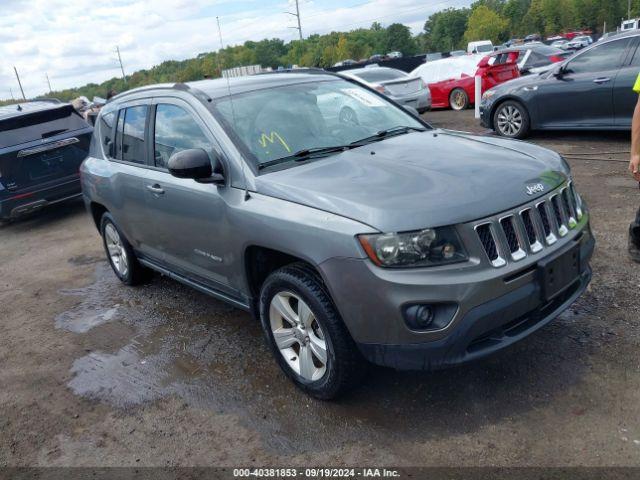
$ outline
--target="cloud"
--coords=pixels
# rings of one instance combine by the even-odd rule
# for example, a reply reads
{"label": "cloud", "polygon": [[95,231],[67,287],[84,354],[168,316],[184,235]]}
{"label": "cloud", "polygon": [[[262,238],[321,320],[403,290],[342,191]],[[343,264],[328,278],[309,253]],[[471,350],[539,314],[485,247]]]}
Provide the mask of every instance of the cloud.
{"label": "cloud", "polygon": [[[1,0],[3,13],[0,17],[0,98],[8,98],[10,86],[15,94],[19,91],[12,66],[17,65],[27,97],[47,92],[45,73],[49,75],[53,89],[69,88],[91,82],[99,83],[118,74],[119,68],[115,47],[120,46],[125,71],[129,73],[142,68],[148,68],[165,60],[190,58],[202,52],[217,50],[220,46],[217,31],[216,16],[220,17],[225,46],[266,38],[281,38],[286,41],[297,38],[295,18],[284,12],[296,9],[291,0],[103,0],[97,2],[86,0]],[[300,0],[303,35],[368,27],[374,20],[386,25],[395,22],[405,23],[418,33],[429,15],[443,8],[468,5],[471,0]]]}

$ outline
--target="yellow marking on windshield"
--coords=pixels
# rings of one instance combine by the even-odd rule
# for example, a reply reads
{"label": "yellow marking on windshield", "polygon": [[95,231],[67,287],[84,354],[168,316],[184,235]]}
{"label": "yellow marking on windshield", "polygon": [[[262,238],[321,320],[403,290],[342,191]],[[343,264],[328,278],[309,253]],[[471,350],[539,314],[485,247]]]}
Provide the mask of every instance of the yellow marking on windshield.
{"label": "yellow marking on windshield", "polygon": [[277,139],[287,151],[287,152],[292,153],[290,148],[282,137],[276,132],[272,131],[269,136],[263,132],[259,140],[260,145],[264,148],[268,147],[267,146],[267,142],[274,144]]}

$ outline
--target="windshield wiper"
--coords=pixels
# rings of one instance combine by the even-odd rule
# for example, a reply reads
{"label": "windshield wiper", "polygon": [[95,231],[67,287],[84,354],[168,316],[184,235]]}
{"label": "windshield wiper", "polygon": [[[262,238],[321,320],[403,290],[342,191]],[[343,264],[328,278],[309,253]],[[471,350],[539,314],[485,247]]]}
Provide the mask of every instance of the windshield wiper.
{"label": "windshield wiper", "polygon": [[391,128],[378,131],[376,134],[364,138],[351,143],[350,146],[358,146],[377,141],[394,136],[398,135],[405,134],[411,131],[418,131],[422,132],[427,130],[421,127],[403,126],[397,126]]}
{"label": "windshield wiper", "polygon": [[350,144],[348,145],[340,145],[325,147],[315,147],[303,149],[295,152],[295,153],[259,164],[258,168],[260,170],[279,164],[294,161],[298,162],[305,161],[312,158],[315,158],[334,153],[338,153],[351,148],[354,148],[359,145]]}

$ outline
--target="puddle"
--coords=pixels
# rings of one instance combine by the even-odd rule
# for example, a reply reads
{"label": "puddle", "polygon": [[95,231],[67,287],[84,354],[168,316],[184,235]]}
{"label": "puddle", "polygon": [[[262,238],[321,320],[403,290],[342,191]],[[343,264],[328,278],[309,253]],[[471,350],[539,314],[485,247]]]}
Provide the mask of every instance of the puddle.
{"label": "puddle", "polygon": [[122,319],[125,315],[125,309],[119,303],[115,302],[110,294],[114,281],[107,275],[112,274],[110,267],[106,263],[96,267],[96,282],[83,288],[60,290],[61,295],[79,297],[81,302],[71,309],[58,315],[55,319],[56,328],[76,333],[85,333],[95,327],[117,319]]}
{"label": "puddle", "polygon": [[[429,373],[401,373],[385,369],[373,369],[364,385],[345,399],[331,403],[316,401],[295,388],[277,366],[263,338],[260,325],[245,313],[163,277],[156,276],[149,285],[133,288],[121,286],[107,265],[97,265],[95,283],[84,288],[64,292],[80,298],[80,304],[55,318],[57,326],[86,336],[84,343],[93,349],[73,362],[68,387],[78,396],[128,410],[173,396],[191,407],[206,410],[213,414],[226,413],[237,415],[245,425],[260,434],[266,445],[277,451],[302,452],[309,449],[331,447],[336,441],[345,444],[362,442],[364,432],[368,441],[387,441],[467,432],[510,415],[515,416],[527,411],[538,402],[547,402],[549,394],[576,381],[584,364],[584,348],[577,349],[568,334],[580,334],[578,318],[587,305],[579,303],[575,312],[569,311],[551,328],[511,349],[499,358],[448,371]],[[462,421],[451,423],[450,411],[471,412]],[[546,366],[548,362],[559,365],[551,370]],[[554,362],[560,353],[563,362]],[[309,430],[319,434],[308,436]]]}

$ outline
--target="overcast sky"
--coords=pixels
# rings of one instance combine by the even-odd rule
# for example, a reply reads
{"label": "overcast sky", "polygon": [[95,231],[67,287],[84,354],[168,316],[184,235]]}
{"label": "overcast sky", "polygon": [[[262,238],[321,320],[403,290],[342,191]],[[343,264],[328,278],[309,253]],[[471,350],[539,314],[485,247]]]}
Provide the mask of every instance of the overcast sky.
{"label": "overcast sky", "polygon": [[[289,41],[297,36],[294,17],[283,12],[296,10],[292,0],[6,0],[0,0],[0,98],[10,98],[10,88],[16,98],[21,94],[12,67],[18,68],[27,98],[48,92],[45,73],[48,73],[53,90],[80,86],[90,82],[99,83],[120,74],[114,46],[119,45],[126,74],[170,59],[181,60],[205,52],[217,50],[219,46],[215,16],[219,16],[225,45],[241,44],[245,41],[276,37]],[[449,7],[469,5],[472,0],[300,0],[303,35],[341,31],[370,26],[374,20],[386,25],[401,21],[418,34],[430,13]]]}

